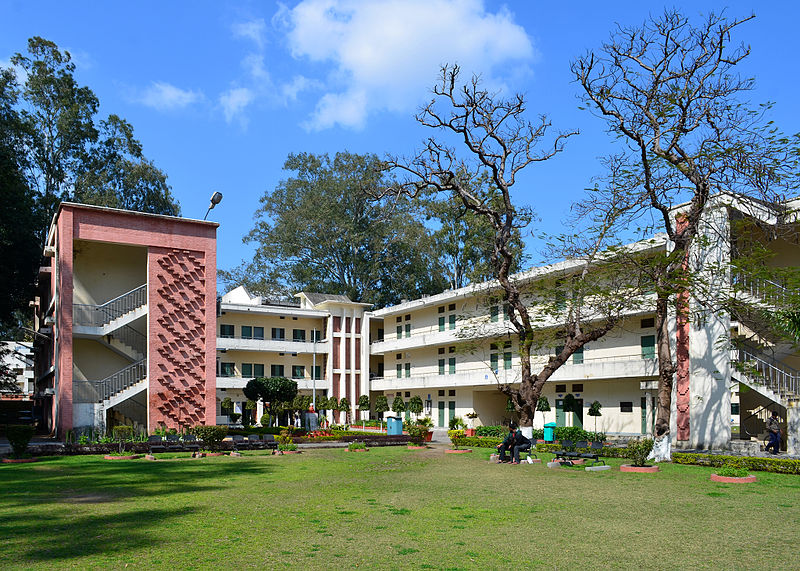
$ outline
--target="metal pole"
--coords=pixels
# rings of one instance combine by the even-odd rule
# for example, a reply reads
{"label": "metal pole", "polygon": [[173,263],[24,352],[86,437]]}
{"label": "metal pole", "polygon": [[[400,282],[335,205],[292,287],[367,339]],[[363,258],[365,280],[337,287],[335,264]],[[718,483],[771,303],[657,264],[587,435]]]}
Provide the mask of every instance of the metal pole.
{"label": "metal pole", "polygon": [[316,410],[316,400],[315,385],[316,377],[315,373],[316,369],[316,330],[312,329],[311,331],[313,338],[312,368],[312,401],[315,412]]}

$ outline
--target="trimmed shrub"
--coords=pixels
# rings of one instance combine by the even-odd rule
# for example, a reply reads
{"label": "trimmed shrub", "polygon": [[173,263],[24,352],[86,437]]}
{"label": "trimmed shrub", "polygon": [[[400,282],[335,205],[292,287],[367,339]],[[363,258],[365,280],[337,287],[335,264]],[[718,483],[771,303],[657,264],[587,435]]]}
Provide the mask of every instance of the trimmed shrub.
{"label": "trimmed shrub", "polygon": [[458,449],[459,445],[463,445],[465,439],[466,439],[464,430],[460,429],[450,430],[447,433],[453,445],[454,449]]}
{"label": "trimmed shrub", "polygon": [[192,428],[190,432],[203,441],[205,447],[213,451],[218,450],[222,441],[228,434],[228,426],[208,425],[199,425]]}
{"label": "trimmed shrub", "polygon": [[698,465],[702,466],[721,467],[727,463],[734,460],[738,460],[750,471],[759,471],[788,474],[800,474],[800,460],[791,459],[787,459],[752,457],[742,457],[727,455],[717,455],[690,453],[672,452],[672,462],[676,464]]}
{"label": "trimmed shrub", "polygon": [[476,436],[485,437],[501,438],[508,432],[507,428],[500,425],[494,425],[492,426],[480,426],[476,427]]}
{"label": "trimmed shrub", "polygon": [[647,457],[653,449],[654,441],[648,438],[636,440],[630,440],[627,445],[627,456],[632,462],[633,466],[640,467],[647,465]]}
{"label": "trimmed shrub", "polygon": [[7,428],[7,437],[12,448],[14,458],[20,458],[26,453],[28,445],[34,433],[34,427],[30,425],[9,425]]}

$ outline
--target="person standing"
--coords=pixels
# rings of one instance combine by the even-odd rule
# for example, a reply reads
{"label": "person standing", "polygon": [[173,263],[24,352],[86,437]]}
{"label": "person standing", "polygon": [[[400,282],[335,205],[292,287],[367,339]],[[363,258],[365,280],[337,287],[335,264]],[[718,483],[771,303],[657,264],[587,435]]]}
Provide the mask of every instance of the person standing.
{"label": "person standing", "polygon": [[772,411],[770,418],[768,419],[767,426],[769,438],[769,441],[764,451],[770,451],[772,448],[772,454],[778,454],[780,450],[781,436],[781,426],[777,411]]}

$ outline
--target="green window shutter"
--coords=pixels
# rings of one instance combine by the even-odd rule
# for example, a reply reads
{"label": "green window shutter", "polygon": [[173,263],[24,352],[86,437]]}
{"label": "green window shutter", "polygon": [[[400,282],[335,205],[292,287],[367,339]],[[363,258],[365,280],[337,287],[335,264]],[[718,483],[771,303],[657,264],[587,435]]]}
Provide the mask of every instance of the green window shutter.
{"label": "green window shutter", "polygon": [[438,362],[438,366],[439,370],[438,374],[440,375],[444,375],[445,373],[445,360],[443,359],[439,359]]}
{"label": "green window shutter", "polygon": [[449,328],[450,330],[454,330],[456,327],[456,314],[452,314],[448,316]]}
{"label": "green window shutter", "polygon": [[322,378],[321,371],[321,367],[322,366],[318,365],[314,367],[314,376],[313,378],[318,380]]}
{"label": "green window shutter", "polygon": [[254,364],[253,367],[253,376],[256,377],[264,377],[264,365],[262,364]]}
{"label": "green window shutter", "polygon": [[402,325],[398,325],[396,329],[397,335],[397,339],[401,339],[402,337]]}
{"label": "green window shutter", "polygon": [[442,331],[445,331],[445,318],[444,316],[440,316],[438,319],[439,329],[440,333]]}
{"label": "green window shutter", "polygon": [[407,324],[409,323],[405,324],[405,337],[408,338],[411,336],[411,324]]}
{"label": "green window shutter", "polygon": [[253,337],[254,339],[263,340],[264,338],[264,327],[253,327]]}
{"label": "green window shutter", "polygon": [[233,377],[235,374],[235,363],[231,363],[221,362],[220,367],[221,376],[226,377]]}
{"label": "green window shutter", "polygon": [[252,326],[241,326],[241,338],[246,339],[251,339],[252,337]]}
{"label": "green window shutter", "polygon": [[490,369],[495,373],[497,373],[499,369],[499,365],[498,363],[499,359],[499,355],[496,353],[491,353],[490,356]]}
{"label": "green window shutter", "polygon": [[584,347],[581,347],[573,353],[573,364],[583,364],[584,360]]}
{"label": "green window shutter", "polygon": [[498,319],[499,309],[497,305],[494,305],[490,307],[490,314],[491,322],[498,322]]}
{"label": "green window shutter", "polygon": [[241,367],[242,377],[247,378],[253,377],[253,365],[249,363],[243,363]]}
{"label": "green window shutter", "polygon": [[456,372],[456,359],[455,357],[451,357],[448,364],[449,366],[449,374],[455,374]]}
{"label": "green window shutter", "polygon": [[225,338],[234,338],[234,326],[232,325],[220,324],[220,337]]}
{"label": "green window shutter", "polygon": [[411,376],[411,363],[405,363],[405,377],[408,378]]}
{"label": "green window shutter", "polygon": [[641,336],[641,353],[642,359],[651,359],[655,358],[655,336],[653,335]]}
{"label": "green window shutter", "polygon": [[510,352],[505,352],[504,355],[504,369],[509,371],[512,367],[512,353]]}
{"label": "green window shutter", "polygon": [[397,378],[402,378],[402,373],[403,371],[402,364],[397,364],[396,367],[396,374]]}

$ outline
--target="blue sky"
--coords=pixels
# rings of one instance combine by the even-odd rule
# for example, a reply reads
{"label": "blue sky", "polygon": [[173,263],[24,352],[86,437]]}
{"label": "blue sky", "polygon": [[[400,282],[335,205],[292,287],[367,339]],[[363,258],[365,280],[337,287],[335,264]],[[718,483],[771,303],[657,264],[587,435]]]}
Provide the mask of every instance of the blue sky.
{"label": "blue sky", "polygon": [[[102,117],[113,112],[131,121],[148,157],[165,172],[186,217],[202,218],[213,190],[223,192],[224,200],[208,217],[219,222],[218,266],[227,270],[253,252],[240,241],[252,225],[259,198],[288,174],[281,169],[286,156],[293,152],[334,153],[341,150],[409,155],[429,133],[413,121],[414,112],[427,98],[441,62],[457,62],[469,72],[479,72],[495,89],[526,94],[531,115],[548,114],[557,130],[580,129],[581,135],[570,140],[564,153],[546,164],[533,166],[517,186],[517,202],[532,205],[542,219],[531,228],[531,234],[560,232],[570,205],[601,171],[598,158],[614,149],[599,119],[578,109],[578,90],[569,73],[569,62],[589,48],[598,48],[616,24],[639,25],[650,11],[661,12],[664,4],[643,2],[497,2],[437,0],[306,0],[299,2],[148,1],[119,2],[0,0],[0,66],[6,66],[12,53],[25,50],[27,38],[37,34],[70,51],[77,65],[76,78],[100,96]],[[797,108],[799,2],[671,2],[690,16],[725,6],[730,17],[746,16],[755,10],[757,18],[741,27],[736,39],[751,44],[752,52],[741,71],[758,79],[752,102],[776,101],[772,117],[784,132],[800,132]],[[534,253],[537,241],[528,241]]]}

